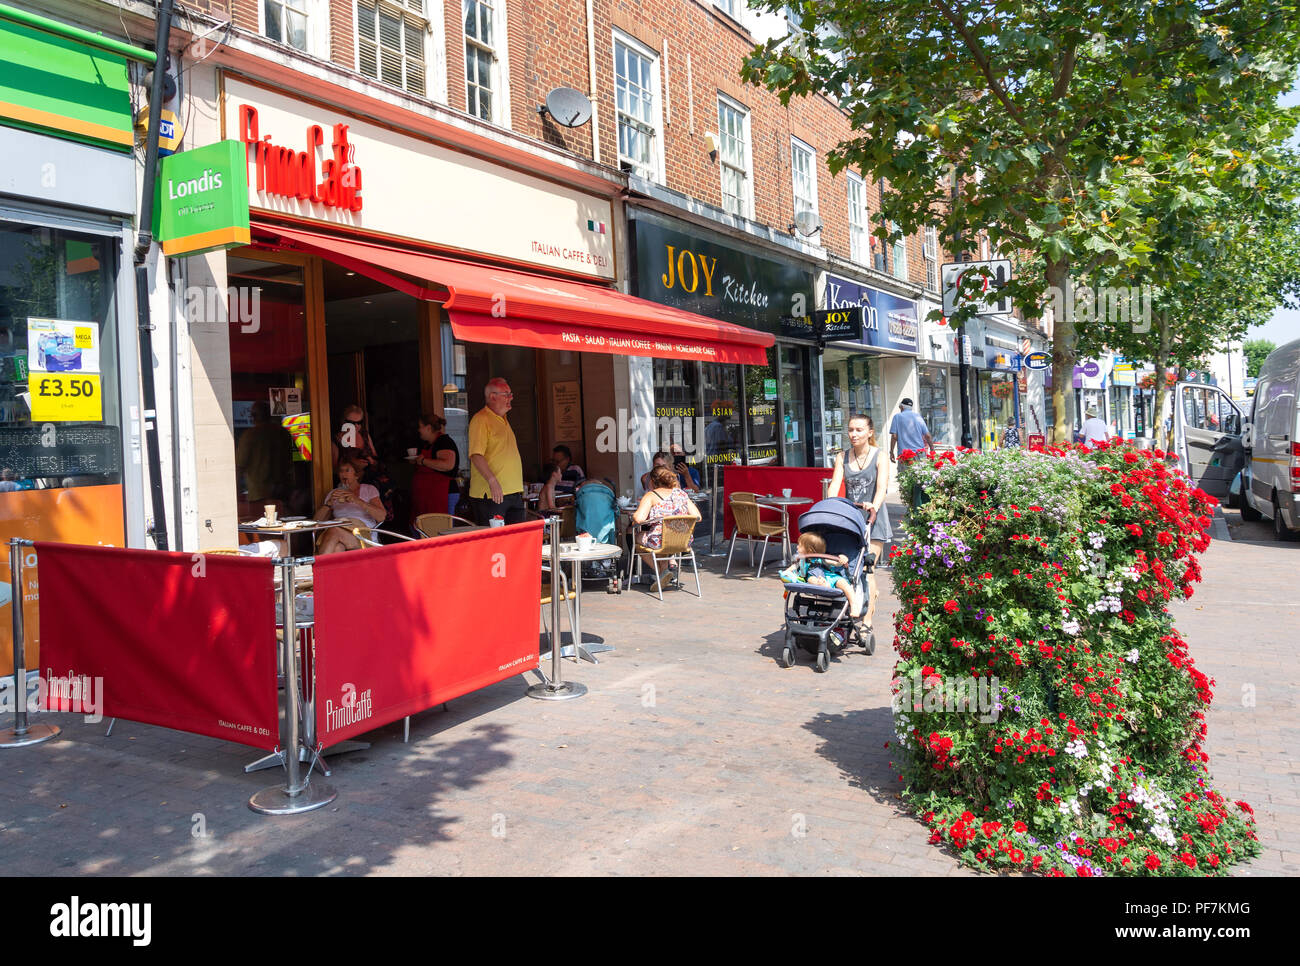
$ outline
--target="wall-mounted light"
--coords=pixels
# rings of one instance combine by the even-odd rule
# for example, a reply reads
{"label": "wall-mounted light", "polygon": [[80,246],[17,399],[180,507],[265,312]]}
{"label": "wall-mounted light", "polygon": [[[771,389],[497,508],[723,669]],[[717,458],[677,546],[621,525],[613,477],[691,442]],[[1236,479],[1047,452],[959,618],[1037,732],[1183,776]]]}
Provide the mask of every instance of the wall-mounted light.
{"label": "wall-mounted light", "polygon": [[713,132],[706,132],[704,137],[711,163],[716,161],[719,148],[719,139],[717,134]]}
{"label": "wall-mounted light", "polygon": [[457,385],[453,383],[448,383],[444,385],[443,390],[444,394],[454,394],[460,391]]}

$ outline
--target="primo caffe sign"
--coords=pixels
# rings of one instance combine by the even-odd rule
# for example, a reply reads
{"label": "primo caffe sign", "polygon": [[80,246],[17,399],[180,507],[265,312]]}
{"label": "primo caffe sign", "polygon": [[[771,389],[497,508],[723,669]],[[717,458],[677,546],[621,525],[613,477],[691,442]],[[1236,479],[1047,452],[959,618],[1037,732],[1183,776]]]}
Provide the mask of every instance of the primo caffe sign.
{"label": "primo caffe sign", "polygon": [[774,333],[781,333],[781,319],[799,314],[811,314],[813,303],[813,276],[809,269],[794,262],[781,262],[729,245],[713,235],[707,235],[681,223],[670,225],[637,212],[631,222],[630,236],[634,247],[635,292],[639,297],[708,317]]}
{"label": "primo caffe sign", "polygon": [[298,101],[287,92],[268,89],[225,74],[223,78],[223,130],[226,137],[242,139],[246,154],[247,203],[250,209],[358,229],[398,240],[418,241],[473,256],[486,256],[608,280],[615,277],[611,202],[437,143],[420,136],[374,124],[361,115],[335,107]]}

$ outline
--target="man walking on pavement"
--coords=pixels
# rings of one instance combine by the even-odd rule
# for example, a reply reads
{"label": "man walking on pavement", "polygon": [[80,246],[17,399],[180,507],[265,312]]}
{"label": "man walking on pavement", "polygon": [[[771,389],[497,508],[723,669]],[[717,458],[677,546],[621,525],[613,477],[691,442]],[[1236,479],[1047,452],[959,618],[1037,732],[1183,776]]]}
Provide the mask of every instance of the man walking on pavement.
{"label": "man walking on pavement", "polygon": [[[890,461],[897,462],[897,452],[910,450],[918,454],[925,448],[933,458],[934,450],[932,437],[924,420],[913,408],[913,401],[909,398],[903,398],[900,403],[900,412],[893,417],[890,426]],[[926,500],[924,492],[919,485],[914,485],[910,503],[913,507],[922,505]]]}
{"label": "man walking on pavement", "polygon": [[501,516],[506,524],[522,522],[525,518],[523,491],[522,464],[515,436],[506,416],[512,407],[513,394],[506,380],[494,376],[485,387],[485,406],[471,418],[468,429],[469,454],[471,465],[469,494],[478,524],[489,525],[493,517]]}
{"label": "man walking on pavement", "polygon": [[1081,443],[1090,447],[1095,447],[1097,443],[1107,441],[1111,435],[1109,426],[1098,416],[1098,410],[1094,407],[1089,407],[1086,411],[1086,418],[1081,427],[1082,438]]}

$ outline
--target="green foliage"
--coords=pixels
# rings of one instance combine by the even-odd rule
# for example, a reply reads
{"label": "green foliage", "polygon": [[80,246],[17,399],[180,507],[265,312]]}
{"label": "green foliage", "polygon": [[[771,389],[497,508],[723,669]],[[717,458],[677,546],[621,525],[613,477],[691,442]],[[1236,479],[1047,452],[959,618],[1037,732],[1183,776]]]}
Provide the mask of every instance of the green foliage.
{"label": "green foliage", "polygon": [[1252,377],[1256,377],[1264,361],[1277,347],[1275,343],[1268,339],[1247,340],[1243,345],[1243,349],[1246,361],[1246,375]]}
{"label": "green foliage", "polygon": [[[1059,875],[1211,875],[1259,851],[1249,805],[1227,800],[1209,786],[1205,717],[1215,682],[1197,669],[1168,609],[1172,602],[1190,598],[1201,573],[1196,556],[1207,548],[1213,500],[1164,463],[1163,455],[1104,445],[1095,451],[1079,448],[950,454],[934,459],[903,453],[900,491],[922,486],[929,500],[908,513],[905,540],[890,554],[897,597],[895,726],[907,785],[904,796],[931,828],[931,843],[947,845],[967,864]],[[947,699],[964,688],[979,695],[979,702]]]}

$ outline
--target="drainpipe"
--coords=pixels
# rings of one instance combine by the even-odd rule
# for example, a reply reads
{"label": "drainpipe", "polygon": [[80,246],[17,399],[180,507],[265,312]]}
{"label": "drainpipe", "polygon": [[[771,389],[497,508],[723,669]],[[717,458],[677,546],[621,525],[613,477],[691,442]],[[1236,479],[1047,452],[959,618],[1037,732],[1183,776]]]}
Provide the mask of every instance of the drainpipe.
{"label": "drainpipe", "polygon": [[599,138],[598,103],[595,38],[593,4],[593,0],[585,0],[589,69],[589,84],[593,106],[591,122],[592,128],[593,161],[598,164],[601,162]]}
{"label": "drainpipe", "polygon": [[163,103],[165,54],[168,48],[173,5],[173,0],[162,0],[156,23],[155,54],[158,59],[154,65],[149,104],[149,119],[137,243],[134,253],[144,427],[154,522],[150,533],[158,550],[169,550],[167,519],[161,471],[158,422],[154,376],[152,334],[153,326],[150,321],[147,259],[153,243],[152,231],[155,190],[158,168],[158,137]]}

